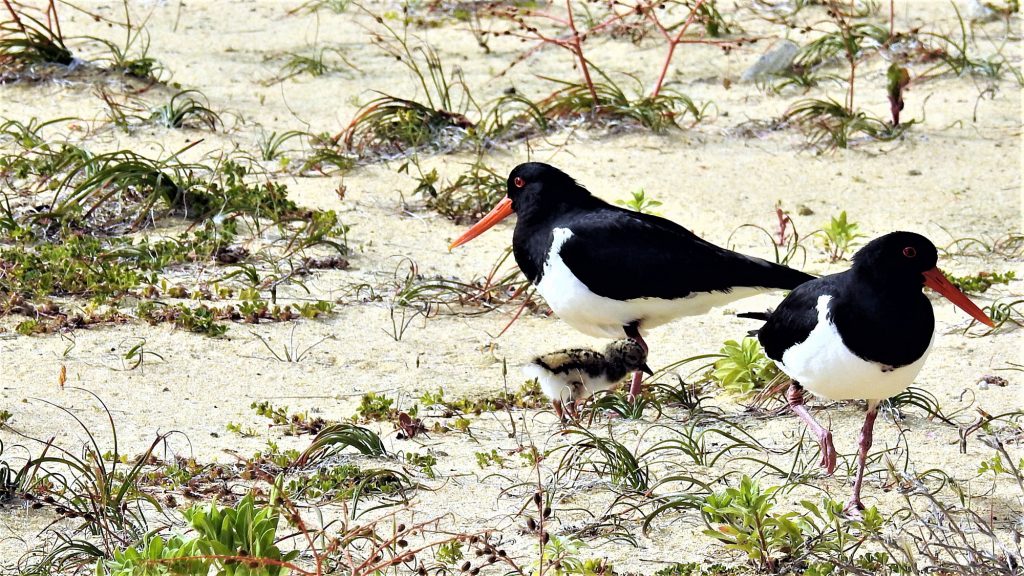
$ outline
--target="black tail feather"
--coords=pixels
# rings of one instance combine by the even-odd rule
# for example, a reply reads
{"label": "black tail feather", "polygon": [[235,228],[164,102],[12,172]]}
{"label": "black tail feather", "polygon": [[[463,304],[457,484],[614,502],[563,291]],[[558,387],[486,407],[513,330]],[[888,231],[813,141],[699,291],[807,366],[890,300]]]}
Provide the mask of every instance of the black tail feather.
{"label": "black tail feather", "polygon": [[[764,312],[747,312],[737,313],[737,317],[762,321],[763,322],[767,322],[773,313],[773,309],[769,309]],[[754,329],[747,332],[747,337],[754,337],[758,335],[759,329]]]}

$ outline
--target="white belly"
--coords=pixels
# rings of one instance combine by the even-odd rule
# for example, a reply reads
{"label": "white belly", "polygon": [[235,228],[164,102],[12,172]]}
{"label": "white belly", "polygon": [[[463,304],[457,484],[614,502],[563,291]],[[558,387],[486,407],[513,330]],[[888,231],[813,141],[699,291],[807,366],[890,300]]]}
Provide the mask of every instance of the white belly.
{"label": "white belly", "polygon": [[[643,298],[620,301],[594,294],[574,275],[562,260],[559,254],[562,245],[573,234],[567,228],[556,228],[553,232],[553,240],[547,260],[544,265],[541,282],[537,284],[537,289],[551,308],[560,318],[579,331],[595,337],[622,338],[624,326],[639,320],[643,332],[647,329],[666,323],[679,317],[704,314],[714,307],[760,293],[762,289],[751,287],[738,287],[729,292],[696,293],[684,298],[673,299]],[[613,265],[609,265],[609,274],[615,273]]]}
{"label": "white belly", "polygon": [[911,385],[921,369],[930,350],[931,344],[916,362],[896,369],[859,358],[844,345],[835,325],[827,318],[828,306],[831,296],[821,295],[817,302],[818,322],[805,341],[793,346],[784,352],[782,361],[777,364],[789,376],[816,395],[835,400],[863,399],[870,400],[882,400],[898,394]]}
{"label": "white belly", "polygon": [[621,381],[611,381],[603,375],[591,378],[584,371],[573,371],[562,374],[554,375],[536,364],[531,363],[523,367],[522,372],[528,378],[536,378],[539,383],[544,394],[553,400],[558,400],[564,403],[576,400],[583,400],[602,390],[613,390]]}

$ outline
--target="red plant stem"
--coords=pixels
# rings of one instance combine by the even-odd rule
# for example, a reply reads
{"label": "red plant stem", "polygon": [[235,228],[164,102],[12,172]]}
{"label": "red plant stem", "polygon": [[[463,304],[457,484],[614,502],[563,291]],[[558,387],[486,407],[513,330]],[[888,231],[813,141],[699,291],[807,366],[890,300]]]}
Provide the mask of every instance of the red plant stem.
{"label": "red plant stem", "polygon": [[579,60],[586,85],[591,95],[595,108],[598,108],[598,97],[590,75],[588,65],[582,49],[582,44],[579,32],[575,26],[571,0],[566,0],[567,17],[568,16],[567,22],[573,36],[573,40],[572,44],[578,60]]}
{"label": "red plant stem", "polygon": [[48,24],[51,24],[50,19],[51,13],[53,20],[52,24],[56,31],[56,38],[63,39],[63,36],[57,11],[54,0],[49,0],[49,7],[47,13]]}
{"label": "red plant stem", "polygon": [[26,37],[29,35],[25,27],[17,13],[9,0],[3,0],[14,21]]}
{"label": "red plant stem", "polygon": [[[669,40],[669,48],[659,76],[651,96],[652,99],[657,98],[663,85],[676,48],[682,42],[682,38],[694,20],[698,10],[706,0],[698,0],[692,9],[686,21],[675,37]],[[657,16],[649,13],[661,30],[666,31],[657,20]]]}
{"label": "red plant stem", "polygon": [[[527,306],[531,301],[532,293],[527,296],[512,318],[495,338],[500,338],[518,319]],[[510,298],[510,300],[515,298],[525,290],[529,285],[519,288]]]}

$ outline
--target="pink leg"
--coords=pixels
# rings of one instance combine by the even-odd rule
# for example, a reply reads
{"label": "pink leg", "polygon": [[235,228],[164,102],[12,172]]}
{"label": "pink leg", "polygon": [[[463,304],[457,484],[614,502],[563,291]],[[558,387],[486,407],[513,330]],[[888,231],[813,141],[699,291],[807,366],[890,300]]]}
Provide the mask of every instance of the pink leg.
{"label": "pink leg", "polygon": [[861,432],[859,443],[859,463],[853,489],[853,495],[850,501],[847,505],[844,510],[847,514],[855,516],[860,516],[860,511],[865,508],[860,498],[866,464],[866,460],[873,440],[873,428],[877,415],[878,407],[880,402],[876,400],[869,400],[864,425]]}
{"label": "pink leg", "polygon": [[578,407],[579,405],[576,400],[571,400],[565,405],[565,409],[569,416],[572,420],[578,422],[579,420],[579,414]]}
{"label": "pink leg", "polygon": [[[639,322],[634,322],[623,327],[626,336],[636,341],[641,346],[645,353],[649,351],[648,346],[639,333]],[[643,378],[643,372],[639,371],[634,371],[629,390],[629,399],[634,400],[639,397],[641,390],[641,382]]]}
{"label": "pink leg", "polygon": [[566,419],[561,401],[557,400],[553,400],[552,403],[553,408],[556,414],[559,418],[561,422],[565,422]]}
{"label": "pink leg", "polygon": [[837,454],[833,442],[831,432],[819,424],[808,411],[803,402],[803,388],[794,380],[786,393],[788,403],[793,412],[800,418],[817,438],[820,446],[822,455],[820,465],[826,469],[829,476],[833,473],[836,466]]}

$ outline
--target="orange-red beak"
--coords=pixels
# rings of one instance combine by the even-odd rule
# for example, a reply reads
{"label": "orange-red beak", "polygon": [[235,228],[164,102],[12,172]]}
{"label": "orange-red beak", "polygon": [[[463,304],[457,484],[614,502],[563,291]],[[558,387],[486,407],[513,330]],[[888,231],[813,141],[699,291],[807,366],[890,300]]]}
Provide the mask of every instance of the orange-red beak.
{"label": "orange-red beak", "polygon": [[506,196],[486,215],[456,240],[450,244],[449,250],[466,243],[478,236],[505,218],[513,214],[512,201]]}
{"label": "orange-red beak", "polygon": [[966,312],[980,322],[990,327],[994,327],[993,321],[962,292],[945,277],[943,273],[939,268],[936,267],[923,273],[925,280],[924,284],[944,297]]}

